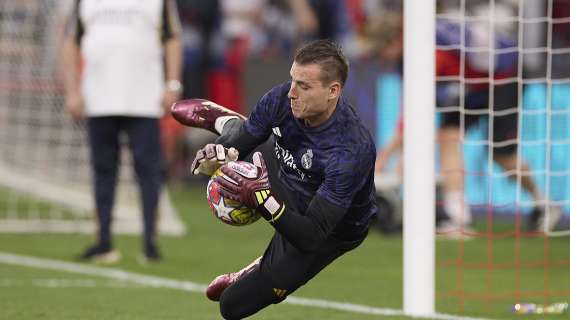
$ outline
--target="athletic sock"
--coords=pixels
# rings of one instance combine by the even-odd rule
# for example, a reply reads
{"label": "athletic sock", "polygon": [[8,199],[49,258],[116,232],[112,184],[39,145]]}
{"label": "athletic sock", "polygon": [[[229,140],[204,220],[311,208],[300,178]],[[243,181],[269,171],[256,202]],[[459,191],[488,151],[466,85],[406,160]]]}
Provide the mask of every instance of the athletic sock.
{"label": "athletic sock", "polygon": [[463,192],[458,191],[445,194],[444,199],[444,206],[446,211],[453,223],[462,226],[466,226],[471,223],[472,219],[470,208],[468,204],[464,202],[464,197]]}
{"label": "athletic sock", "polygon": [[236,116],[221,116],[216,119],[214,124],[215,130],[216,130],[218,134],[222,135],[225,124],[230,120],[234,119],[238,119],[238,117]]}

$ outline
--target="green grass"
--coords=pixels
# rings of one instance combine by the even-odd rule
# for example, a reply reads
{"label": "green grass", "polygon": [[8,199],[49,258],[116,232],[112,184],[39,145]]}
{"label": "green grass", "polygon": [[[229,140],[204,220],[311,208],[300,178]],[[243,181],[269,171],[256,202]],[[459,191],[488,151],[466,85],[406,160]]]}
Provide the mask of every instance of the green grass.
{"label": "green grass", "polygon": [[[170,289],[127,284],[119,285],[114,281],[105,278],[11,265],[0,264],[0,319],[220,319],[216,303],[210,302],[203,294]],[[232,227],[221,223],[212,217],[203,198],[203,188],[172,189],[174,201],[188,227],[188,234],[180,238],[161,236],[160,244],[165,260],[159,264],[139,265],[136,258],[141,249],[140,236],[115,236],[115,245],[123,253],[123,260],[111,267],[137,273],[206,284],[218,274],[239,269],[262,253],[272,233],[272,229],[262,221],[246,227]],[[487,242],[486,238],[462,242],[438,240],[436,249],[438,265],[436,282],[438,294],[436,306],[438,312],[499,319],[520,319],[511,313],[510,308],[514,302],[531,302],[544,303],[544,297],[512,297],[517,285],[520,292],[543,291],[545,287],[545,271],[544,267],[492,269],[467,269],[443,264],[448,261],[456,261],[462,252],[464,263],[488,263],[508,263],[514,261],[516,245],[520,246],[520,262],[542,261],[545,243],[543,238],[524,239],[517,243],[511,238]],[[333,300],[393,309],[402,309],[402,241],[399,236],[385,237],[372,231],[366,241],[356,250],[342,257],[293,295],[300,297]],[[75,262],[74,257],[93,241],[93,236],[40,234],[24,235],[0,234],[0,252]],[[262,319],[409,319],[405,317],[383,317],[287,304],[279,304],[268,308],[252,318]],[[567,301],[570,284],[570,271],[563,265],[549,267],[548,286],[550,291],[558,294],[550,297],[550,302]],[[552,262],[570,261],[569,243],[567,238],[549,239],[548,246]],[[89,286],[78,285],[62,288],[41,286],[49,279],[62,279],[81,284],[88,280]],[[471,294],[462,301],[452,294],[456,290]],[[564,319],[567,315],[542,316],[550,319]],[[496,298],[488,301],[483,298],[493,296]]]}

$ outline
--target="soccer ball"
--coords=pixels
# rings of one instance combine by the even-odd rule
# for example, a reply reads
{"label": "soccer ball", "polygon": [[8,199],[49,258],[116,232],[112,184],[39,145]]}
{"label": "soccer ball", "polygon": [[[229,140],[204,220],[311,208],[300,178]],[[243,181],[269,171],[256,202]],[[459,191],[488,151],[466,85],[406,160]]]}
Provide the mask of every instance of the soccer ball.
{"label": "soccer ball", "polygon": [[[211,177],[207,186],[207,200],[214,216],[225,223],[234,226],[242,226],[250,224],[258,220],[260,216],[256,212],[256,211],[234,200],[224,198],[219,192],[220,185],[214,181],[215,177],[222,176],[224,175],[220,168]],[[244,165],[252,165],[251,163],[243,162]]]}

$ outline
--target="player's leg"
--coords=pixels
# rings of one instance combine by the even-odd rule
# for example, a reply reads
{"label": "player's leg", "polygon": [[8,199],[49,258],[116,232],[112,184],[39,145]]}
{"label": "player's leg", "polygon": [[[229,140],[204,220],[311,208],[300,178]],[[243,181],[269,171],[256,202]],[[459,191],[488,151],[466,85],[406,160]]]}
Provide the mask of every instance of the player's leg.
{"label": "player's leg", "polygon": [[[474,124],[479,118],[477,117],[465,115],[456,110],[451,111],[447,111],[442,114],[442,122],[438,132],[441,171],[442,175],[443,207],[450,219],[443,219],[437,226],[438,233],[451,235],[456,232],[466,229],[472,219],[469,204],[464,201],[464,164],[461,138],[466,129]],[[478,104],[466,104],[464,108],[469,109],[482,107]],[[466,103],[470,99],[465,99]]]}
{"label": "player's leg", "polygon": [[[521,186],[530,194],[537,205],[533,208],[527,223],[527,229],[535,231],[550,231],[555,227],[561,216],[561,211],[559,207],[548,205],[548,199],[541,192],[531,175],[529,166],[524,159],[518,160],[518,83],[510,83],[508,84],[496,85],[494,99],[495,103],[493,125],[493,159],[507,172],[515,172],[515,174],[508,175],[510,179],[517,180],[520,178]],[[548,217],[545,216],[548,211]]]}
{"label": "player's leg", "polygon": [[256,313],[260,310],[272,304],[278,303],[286,298],[276,294],[269,278],[260,271],[259,266],[256,266],[252,271],[246,274],[233,284],[224,290],[221,296],[219,306],[222,317],[227,320],[242,319]]}
{"label": "player's leg", "polygon": [[470,217],[462,212],[465,205],[463,200],[464,188],[464,175],[463,168],[464,166],[461,142],[461,134],[459,126],[445,126],[439,129],[438,134],[440,157],[440,162],[442,175],[443,197],[443,204],[445,211],[449,216],[452,222],[454,228],[467,225],[470,221]]}
{"label": "player's leg", "polygon": [[160,132],[158,119],[152,118],[129,117],[124,119],[126,132],[128,136],[130,149],[133,156],[134,167],[140,189],[142,205],[144,226],[143,238],[144,252],[144,257],[149,261],[155,261],[160,259],[160,254],[156,245],[156,229],[158,204],[162,182],[161,171],[161,165]]}
{"label": "player's leg", "polygon": [[323,269],[343,254],[357,247],[363,240],[366,234],[359,236],[357,240],[346,241],[330,238],[316,251],[311,253],[300,252],[279,234],[276,232],[271,242],[263,256],[261,263],[248,273],[223,291],[220,300],[220,310],[225,319],[239,319],[251,315],[272,304],[279,303],[315,276]]}
{"label": "player's leg", "polygon": [[[240,283],[242,277],[252,271],[260,264],[264,274],[270,273],[272,269],[281,270],[276,272],[284,276],[267,276],[271,278],[276,279],[270,287],[270,294],[261,294],[260,300],[251,304],[248,308],[239,308],[238,313],[242,314],[244,310],[254,313],[267,305],[281,301],[281,297],[274,298],[276,294],[284,296],[294,291],[315,275],[323,268],[343,253],[356,247],[364,237],[365,233],[357,242],[349,241],[347,245],[330,240],[317,254],[319,256],[315,259],[299,251],[295,248],[280,235],[276,233],[263,255],[261,262],[257,259],[249,265],[238,272],[219,276],[211,283],[207,290],[208,297],[216,301],[227,288],[232,288]],[[264,155],[272,188],[279,196],[291,206],[297,204],[291,194],[282,184],[277,175],[279,166],[273,152],[273,142],[270,138],[267,142],[258,147],[255,151],[260,151]],[[229,303],[223,303],[225,314],[231,313],[232,306],[237,305],[249,306],[247,301],[240,305],[237,300],[239,295],[227,295]],[[224,134],[231,135],[232,130],[238,130],[243,120],[234,120],[232,125],[226,126]],[[256,289],[262,292],[268,292],[265,285]],[[238,292],[237,288],[251,288],[250,284],[237,287],[234,291]],[[289,261],[301,261],[301,263],[291,266]]]}
{"label": "player's leg", "polygon": [[312,262],[309,266],[307,274],[307,281],[314,277],[322,270],[327,266],[340,257],[346,253],[355,249],[362,243],[366,236],[368,232],[359,235],[357,239],[351,240],[342,240],[333,238],[329,238],[328,245],[324,246],[323,249],[316,252],[312,259]]}
{"label": "player's leg", "polygon": [[248,265],[240,270],[236,272],[234,272],[223,274],[215,278],[208,286],[206,290],[206,294],[209,299],[213,301],[219,301],[221,295],[225,289],[247,274],[252,271],[256,268],[258,268],[261,258],[260,256]]}
{"label": "player's leg", "polygon": [[120,129],[117,117],[92,117],[87,119],[87,123],[91,164],[93,172],[94,181],[95,203],[98,226],[98,242],[83,253],[82,258],[96,260],[102,262],[114,262],[118,260],[119,256],[117,251],[112,250],[111,231],[112,210],[114,203],[118,164],[120,155],[119,152],[119,133]]}
{"label": "player's leg", "polygon": [[521,186],[532,196],[535,201],[543,201],[544,199],[539,189],[530,175],[530,169],[526,161],[522,160],[521,161],[519,166],[516,150],[508,150],[511,148],[503,148],[497,147],[494,153],[494,160],[507,172],[517,172],[514,174],[510,174],[508,178],[517,181],[517,176],[520,176]]}
{"label": "player's leg", "polygon": [[217,138],[216,141],[217,144],[223,144],[231,140],[233,136],[238,134],[245,121],[245,120],[237,118],[231,118],[233,119],[229,119],[223,123],[223,127],[221,128],[220,137]]}
{"label": "player's leg", "polygon": [[270,245],[264,254],[261,264],[261,270],[264,274],[268,275],[276,289],[284,290],[288,296],[315,276],[323,269],[345,253],[354,249],[360,245],[365,238],[368,232],[367,230],[361,234],[352,236],[351,239],[343,240],[330,236],[327,239],[316,251],[308,253],[300,251],[296,248],[279,233],[275,233]]}
{"label": "player's leg", "polygon": [[[249,272],[260,263],[261,257],[259,257],[247,266],[236,272],[234,272],[223,274],[215,278],[209,285],[206,291],[206,293],[209,299],[215,301],[219,301],[221,295],[224,290]],[[278,164],[273,154],[273,143],[270,138],[267,142],[258,147],[255,151],[260,151],[265,159],[269,177],[273,190],[285,201],[291,202],[292,200],[289,195],[283,187],[277,176],[278,168]],[[236,119],[238,120],[232,121],[233,125],[227,126],[221,138],[225,136],[225,134],[231,135],[231,131],[240,129],[238,128],[243,122],[243,120]],[[251,155],[247,155],[245,158],[246,161],[251,161]]]}

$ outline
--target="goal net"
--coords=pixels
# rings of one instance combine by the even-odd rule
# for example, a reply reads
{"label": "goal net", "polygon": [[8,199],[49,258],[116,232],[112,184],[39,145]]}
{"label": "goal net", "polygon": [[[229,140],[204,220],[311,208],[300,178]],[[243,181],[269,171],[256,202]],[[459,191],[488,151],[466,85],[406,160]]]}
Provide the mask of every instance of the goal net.
{"label": "goal net", "polygon": [[[94,211],[88,150],[86,146],[85,128],[83,124],[73,122],[64,109],[63,88],[59,73],[63,31],[67,14],[71,8],[72,0],[21,0],[0,2],[0,232],[91,232],[95,230]],[[129,155],[125,148],[121,157],[120,180],[113,218],[113,230],[117,233],[140,233],[142,229],[142,217],[139,209],[138,192]],[[166,189],[161,196],[158,230],[161,234],[182,235],[186,229],[172,206]]]}
{"label": "goal net", "polygon": [[566,187],[570,181],[568,170],[569,133],[566,123],[569,105],[568,101],[570,69],[564,62],[569,56],[569,40],[564,32],[568,18],[557,18],[553,9],[557,1],[535,1],[486,0],[482,1],[442,1],[437,19],[437,99],[439,116],[443,126],[454,124],[459,126],[460,141],[463,145],[465,168],[449,168],[453,170],[461,170],[465,177],[467,201],[476,210],[485,210],[489,203],[499,212],[514,212],[521,209],[523,213],[535,214],[538,221],[526,221],[527,228],[533,227],[533,223],[552,235],[563,235],[567,232],[553,232],[567,206],[569,192]]}
{"label": "goal net", "polygon": [[[439,129],[454,122],[459,129],[458,134],[463,166],[446,168],[441,160],[441,175],[444,186],[450,176],[459,173],[462,177],[464,189],[460,221],[473,222],[457,226],[458,237],[457,256],[437,261],[438,268],[455,268],[456,282],[450,287],[438,288],[438,298],[456,299],[462,311],[470,306],[466,301],[483,303],[486,309],[526,302],[550,303],[566,301],[570,293],[554,279],[570,266],[569,255],[560,250],[560,243],[556,237],[570,235],[568,219],[570,187],[570,2],[553,0],[512,1],[508,0],[439,0],[436,18],[436,95]],[[480,277],[481,287],[467,287],[462,284],[467,277]],[[441,149],[445,143],[454,143],[443,139],[450,136],[448,131],[438,142]],[[440,160],[447,156],[440,152]],[[447,210],[452,219],[454,213]]]}

